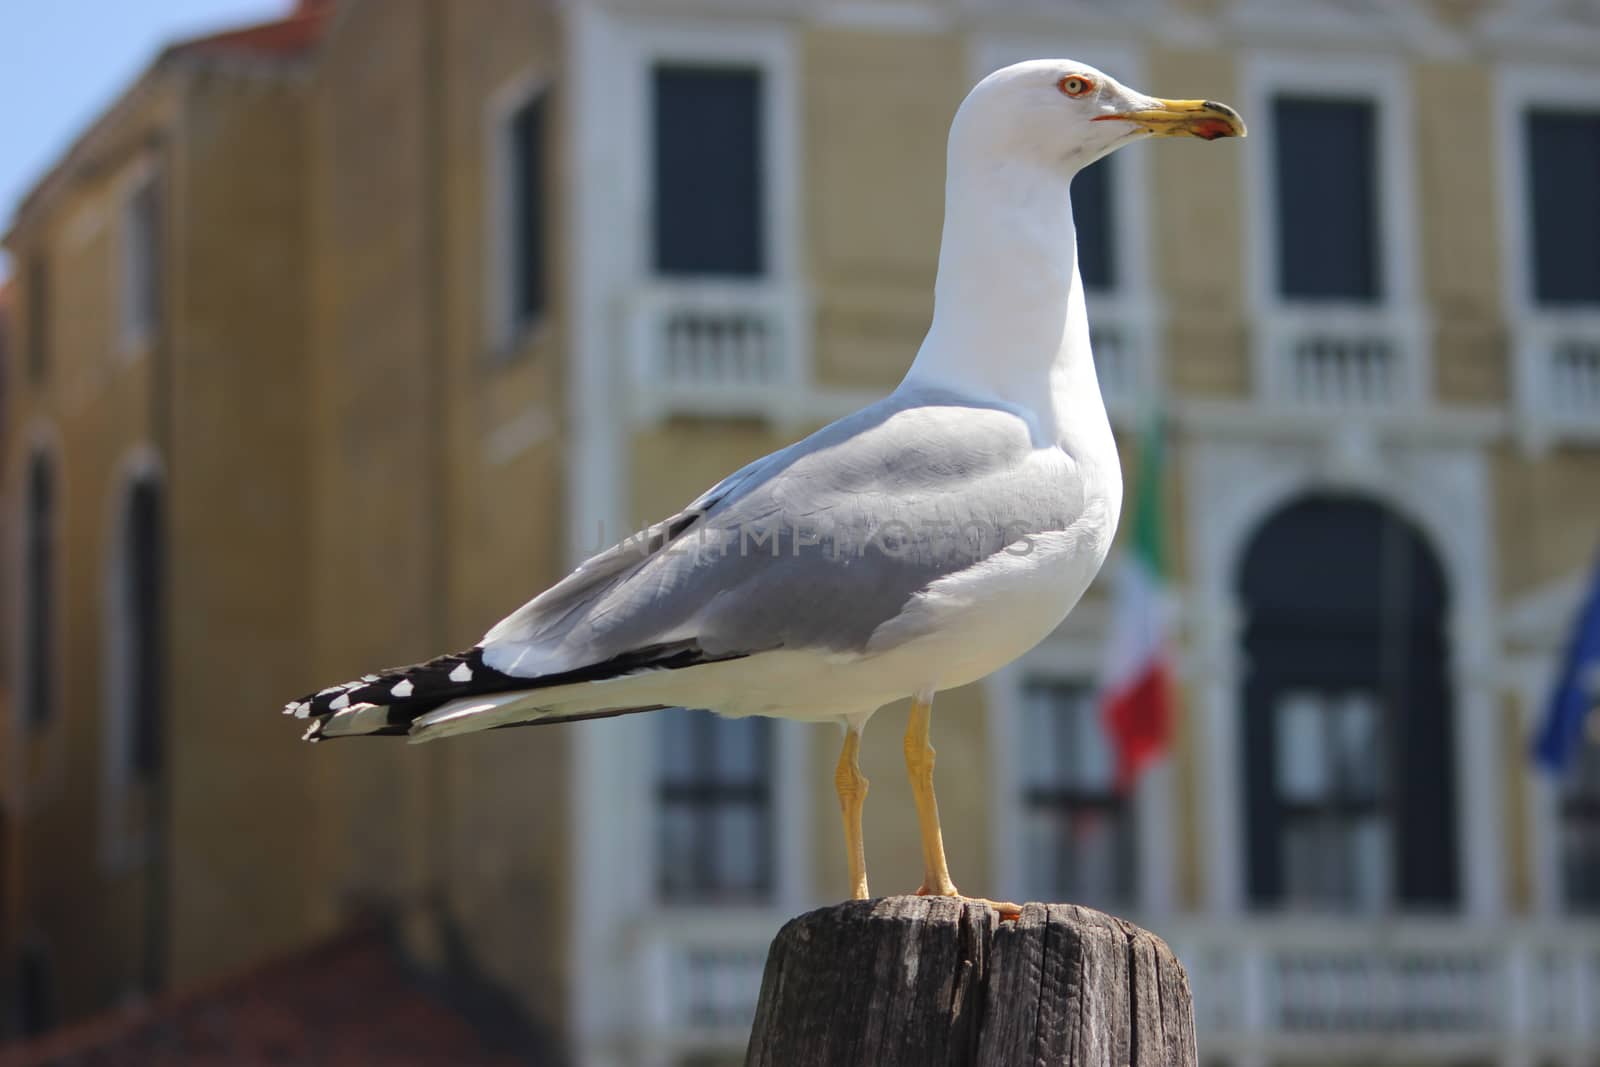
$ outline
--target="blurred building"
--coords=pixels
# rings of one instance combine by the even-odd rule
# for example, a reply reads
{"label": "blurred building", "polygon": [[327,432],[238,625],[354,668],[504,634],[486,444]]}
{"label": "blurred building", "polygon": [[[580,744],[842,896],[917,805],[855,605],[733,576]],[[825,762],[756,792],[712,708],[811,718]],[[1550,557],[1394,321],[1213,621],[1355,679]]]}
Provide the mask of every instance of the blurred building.
{"label": "blurred building", "polygon": [[[943,825],[958,884],[986,895],[1086,901],[1130,915],[1169,937],[1191,970],[1208,1062],[1588,1062],[1600,1047],[1600,760],[1592,746],[1561,783],[1532,775],[1523,753],[1600,536],[1600,9],[1577,1],[847,0],[346,0],[304,4],[280,22],[173,46],[88,130],[20,206],[6,244],[18,265],[4,454],[10,687],[0,875],[14,902],[1,970],[13,1027],[28,1033],[311,943],[375,907],[398,917],[420,962],[444,970],[461,953],[579,1063],[700,1063],[741,1050],[768,938],[786,915],[838,896],[846,873],[831,781],[834,730],[682,713],[483,735],[417,750],[378,741],[299,747],[281,702],[326,681],[461,646],[584,555],[677,508],[726,472],[889,389],[910,362],[931,310],[949,116],[977,77],[1019,57],[1072,54],[1152,92],[1234,102],[1252,125],[1242,144],[1139,146],[1081,175],[1073,190],[1103,389],[1127,442],[1158,407],[1172,425],[1166,499],[1180,608],[1184,714],[1172,758],[1120,797],[1093,698],[1107,607],[1095,591],[1052,640],[1002,676],[939,698],[937,721]],[[920,862],[892,708],[868,734],[868,859],[875,892],[914,889]]]}

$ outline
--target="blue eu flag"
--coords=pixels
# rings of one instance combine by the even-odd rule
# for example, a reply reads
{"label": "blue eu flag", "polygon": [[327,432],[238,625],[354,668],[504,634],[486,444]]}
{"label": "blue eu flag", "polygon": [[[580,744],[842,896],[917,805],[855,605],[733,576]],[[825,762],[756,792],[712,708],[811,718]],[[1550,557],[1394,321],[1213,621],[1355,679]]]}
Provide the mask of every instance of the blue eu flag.
{"label": "blue eu flag", "polygon": [[1588,592],[1575,621],[1575,627],[1543,721],[1534,742],[1533,755],[1537,763],[1554,773],[1563,770],[1583,740],[1585,719],[1600,705],[1600,561],[1598,559]]}

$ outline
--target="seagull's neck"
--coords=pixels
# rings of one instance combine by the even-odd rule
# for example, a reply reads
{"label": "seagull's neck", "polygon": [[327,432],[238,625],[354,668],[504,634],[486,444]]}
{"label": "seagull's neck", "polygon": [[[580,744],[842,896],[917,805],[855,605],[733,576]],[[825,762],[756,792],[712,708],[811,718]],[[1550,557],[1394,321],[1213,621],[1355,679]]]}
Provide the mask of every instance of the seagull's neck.
{"label": "seagull's neck", "polygon": [[1038,416],[1041,430],[1059,442],[1069,436],[1096,443],[1109,442],[1110,434],[1093,364],[1067,176],[1014,164],[963,164],[952,158],[947,186],[946,206],[932,326],[905,380],[904,386],[933,386],[1025,407]]}

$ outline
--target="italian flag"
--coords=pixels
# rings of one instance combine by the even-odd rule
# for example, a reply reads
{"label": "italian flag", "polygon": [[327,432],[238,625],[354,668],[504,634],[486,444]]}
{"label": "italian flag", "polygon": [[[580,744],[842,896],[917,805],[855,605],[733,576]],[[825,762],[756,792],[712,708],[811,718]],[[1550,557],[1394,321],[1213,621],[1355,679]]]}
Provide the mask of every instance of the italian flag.
{"label": "italian flag", "polygon": [[1153,422],[1141,449],[1131,540],[1118,559],[1113,575],[1113,604],[1101,699],[1102,721],[1116,755],[1118,788],[1129,789],[1143,768],[1161,755],[1169,746],[1175,713],[1170,646],[1171,600],[1165,577],[1161,507],[1163,456],[1159,422]]}

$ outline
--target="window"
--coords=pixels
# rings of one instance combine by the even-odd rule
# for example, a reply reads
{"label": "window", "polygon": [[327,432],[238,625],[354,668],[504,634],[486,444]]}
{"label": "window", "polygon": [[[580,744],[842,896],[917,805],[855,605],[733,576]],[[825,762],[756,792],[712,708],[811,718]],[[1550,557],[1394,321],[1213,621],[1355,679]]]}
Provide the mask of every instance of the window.
{"label": "window", "polygon": [[1562,786],[1560,844],[1566,905],[1571,910],[1579,913],[1600,915],[1600,745],[1589,743],[1580,746],[1575,763]]}
{"label": "window", "polygon": [[143,859],[154,797],[147,788],[159,780],[163,760],[164,636],[164,587],[165,553],[162,485],[153,473],[143,473],[128,483],[108,564],[105,627],[105,662],[102,676],[104,717],[103,782],[101,792],[101,861],[112,871],[124,870]]}
{"label": "window", "polygon": [[117,683],[121,689],[127,766],[135,780],[146,782],[155,779],[161,766],[161,716],[163,661],[163,581],[164,561],[163,522],[160,487],[153,480],[141,480],[129,496],[123,527],[122,561],[115,591],[123,651]]}
{"label": "window", "polygon": [[1252,297],[1258,311],[1252,331],[1252,353],[1258,397],[1272,406],[1330,417],[1406,411],[1425,401],[1431,389],[1429,321],[1418,299],[1416,213],[1413,209],[1413,128],[1409,69],[1394,59],[1286,55],[1253,57],[1244,67],[1246,113],[1259,115],[1261,142],[1245,152],[1254,208],[1248,213]]}
{"label": "window", "polygon": [[513,261],[513,311],[517,325],[521,326],[542,316],[547,307],[546,246],[544,209],[546,200],[545,192],[546,97],[541,93],[519,108],[510,121],[510,162],[512,221],[515,249]]}
{"label": "window", "polygon": [[770,782],[772,723],[764,718],[726,719],[698,710],[672,709],[657,713],[658,887],[661,898],[672,903],[758,902],[767,898],[774,888],[773,805]]}
{"label": "window", "polygon": [[490,343],[497,355],[507,355],[531,326],[545,316],[550,304],[549,239],[549,93],[518,84],[495,100],[491,147],[490,232],[488,239],[493,256],[490,272]]}
{"label": "window", "polygon": [[151,342],[160,328],[162,295],[161,254],[162,232],[161,187],[157,178],[152,175],[138,178],[125,203],[123,216],[122,293],[122,338],[125,349],[138,350]]}
{"label": "window", "polygon": [[491,219],[490,246],[496,250],[494,293],[491,317],[492,342],[503,354],[531,326],[547,313],[549,302],[548,245],[548,134],[549,94],[522,88],[514,93],[514,104],[497,110],[493,150],[494,186],[490,198],[495,211]]}
{"label": "window", "polygon": [[1458,901],[1457,820],[1446,579],[1434,553],[1414,527],[1378,503],[1360,497],[1320,495],[1302,498],[1268,519],[1247,546],[1239,582],[1244,621],[1243,735],[1249,891],[1255,907],[1374,913],[1393,907],[1442,911]]}
{"label": "window", "polygon": [[645,227],[614,280],[623,288],[633,416],[646,423],[665,417],[788,419],[810,380],[811,320],[808,295],[800,280],[797,250],[800,244],[798,41],[791,26],[666,27],[639,22],[626,32],[625,104],[619,115],[624,171],[619,180],[620,208],[638,214]]}
{"label": "window", "polygon": [[53,465],[47,456],[40,454],[33,456],[28,473],[23,577],[24,630],[23,695],[22,706],[24,719],[29,727],[37,729],[48,723],[55,709],[56,622],[55,589],[56,488]]}
{"label": "window", "polygon": [[49,319],[51,305],[48,262],[43,254],[35,254],[29,261],[26,277],[26,362],[29,380],[36,384],[43,382],[47,376],[49,368]]}
{"label": "window", "polygon": [[1600,185],[1600,111],[1584,112],[1534,108],[1526,114],[1528,208],[1530,216],[1533,296],[1538,305],[1600,305],[1600,203],[1593,194]]}
{"label": "window", "polygon": [[1275,203],[1277,210],[1276,282],[1279,295],[1290,300],[1380,301],[1383,290],[1378,247],[1379,220],[1376,161],[1376,105],[1368,100],[1277,95],[1272,101]]}
{"label": "window", "polygon": [[1521,445],[1534,455],[1561,439],[1600,443],[1600,209],[1593,192],[1600,183],[1600,74],[1534,66],[1504,70],[1497,88],[1505,165],[1499,181],[1512,339],[1514,397]]}
{"label": "window", "polygon": [[1283,694],[1278,701],[1274,784],[1280,819],[1283,877],[1283,903],[1291,907],[1377,911],[1387,902],[1390,846],[1385,784],[1388,760],[1375,693],[1354,690],[1340,693],[1304,691]]}
{"label": "window", "polygon": [[1071,197],[1077,240],[1080,272],[1085,289],[1092,293],[1115,291],[1121,282],[1115,244],[1114,187],[1119,178],[1113,159],[1107,157],[1080,171],[1072,180]]}
{"label": "window", "polygon": [[659,64],[653,69],[653,266],[658,275],[754,277],[768,273],[762,122],[763,75],[758,69]]}
{"label": "window", "polygon": [[1099,701],[1094,690],[1086,684],[1033,679],[1023,686],[1021,776],[1023,811],[1023,869],[1029,898],[1082,902],[1104,907],[1129,904],[1133,899],[1137,849],[1131,798],[1116,791],[1116,761],[1101,721]]}

